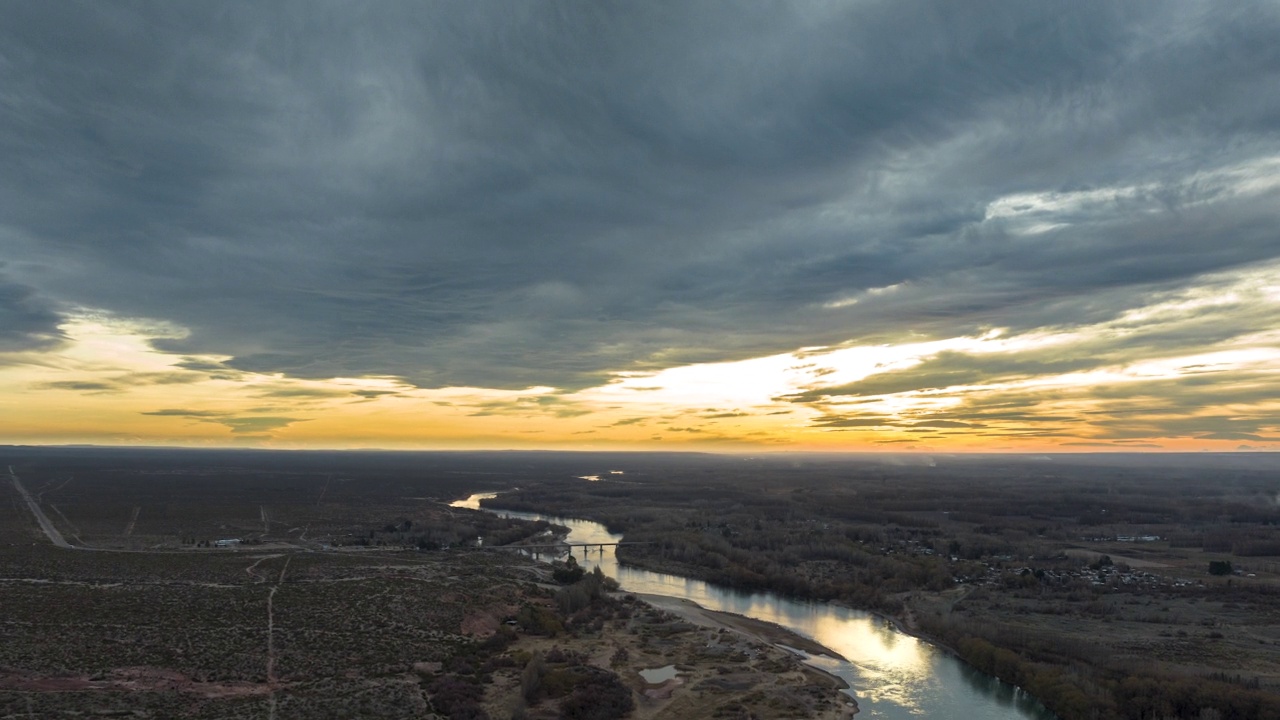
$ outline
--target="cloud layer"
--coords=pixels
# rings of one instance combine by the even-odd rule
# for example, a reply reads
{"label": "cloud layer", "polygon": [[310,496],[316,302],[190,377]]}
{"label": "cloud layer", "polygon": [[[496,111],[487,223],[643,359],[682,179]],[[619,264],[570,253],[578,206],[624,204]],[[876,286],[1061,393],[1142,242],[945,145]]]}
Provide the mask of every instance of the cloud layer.
{"label": "cloud layer", "polygon": [[[1280,11],[1275,3],[963,3],[519,3],[478,1],[452,4],[397,3],[8,3],[0,11],[0,232],[0,353],[36,352],[62,343],[65,318],[85,308],[184,328],[150,341],[163,352],[221,360],[208,372],[273,374],[302,379],[390,377],[418,387],[584,390],[626,373],[770,356],[807,347],[891,344],[980,335],[995,327],[1013,335],[1143,321],[1126,315],[1225,273],[1246,275],[1280,258]],[[1159,335],[1135,332],[1095,353],[1088,344],[998,358],[941,353],[918,366],[793,398],[797,403],[1077,371],[1275,330],[1275,321],[1243,306]],[[981,425],[982,409],[938,421]],[[1250,436],[1224,420],[1214,432]],[[564,418],[579,411],[547,399]]]}

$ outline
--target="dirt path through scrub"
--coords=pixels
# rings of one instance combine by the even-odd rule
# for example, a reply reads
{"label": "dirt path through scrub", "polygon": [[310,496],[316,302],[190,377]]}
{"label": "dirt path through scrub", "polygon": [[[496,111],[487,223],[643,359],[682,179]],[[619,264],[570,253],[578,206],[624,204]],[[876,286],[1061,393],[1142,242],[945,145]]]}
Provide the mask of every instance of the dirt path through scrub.
{"label": "dirt path through scrub", "polygon": [[122,534],[127,537],[133,533],[135,526],[141,510],[141,506],[134,506],[131,516]]}
{"label": "dirt path through scrub", "polygon": [[276,690],[278,683],[275,669],[277,657],[274,639],[274,597],[285,577],[292,556],[288,556],[285,561],[275,585],[271,589],[267,598],[267,653],[266,676],[268,686],[270,691],[268,720],[276,720],[277,705]]}

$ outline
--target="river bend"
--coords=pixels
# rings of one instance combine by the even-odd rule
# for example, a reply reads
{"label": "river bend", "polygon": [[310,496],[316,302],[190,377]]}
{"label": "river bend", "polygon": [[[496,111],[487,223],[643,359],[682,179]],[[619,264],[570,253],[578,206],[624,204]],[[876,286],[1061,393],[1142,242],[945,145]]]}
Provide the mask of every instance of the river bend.
{"label": "river bend", "polygon": [[[617,579],[624,590],[687,599],[711,610],[729,612],[781,625],[842,654],[847,661],[818,656],[807,658],[810,664],[845,680],[860,709],[858,720],[924,718],[978,720],[1052,720],[1056,717],[1025,692],[977,671],[940,648],[897,630],[893,625],[876,615],[827,603],[794,600],[769,592],[743,592],[722,588],[703,581],[619,565],[612,547],[575,552],[575,558],[588,569],[599,565],[604,573]],[[569,528],[568,543],[617,542],[622,536],[609,533],[602,524],[585,520],[503,510],[490,511],[505,517],[550,521]],[[478,493],[453,505],[480,510],[479,500],[494,497],[495,493]]]}

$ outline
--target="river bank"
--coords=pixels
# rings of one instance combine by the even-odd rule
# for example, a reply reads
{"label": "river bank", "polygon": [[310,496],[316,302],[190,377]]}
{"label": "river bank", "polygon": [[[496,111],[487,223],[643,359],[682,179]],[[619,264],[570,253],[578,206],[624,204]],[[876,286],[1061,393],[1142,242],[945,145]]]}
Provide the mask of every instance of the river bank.
{"label": "river bank", "polygon": [[[683,720],[687,718],[735,717],[780,720],[802,717],[817,720],[849,720],[859,711],[856,703],[841,690],[845,685],[837,678],[806,664],[807,653],[786,647],[786,643],[804,644],[811,650],[823,649],[778,627],[729,614],[712,612],[674,598],[615,592],[603,597],[589,610],[598,623],[575,622],[568,631],[545,635],[517,626],[505,654],[516,661],[495,668],[483,702],[490,717],[508,717],[517,706],[528,710],[528,717],[547,717],[559,698],[530,698],[524,674],[532,657],[541,656],[553,672],[563,674],[568,665],[589,666],[616,676],[630,691],[635,705],[627,716],[635,720]],[[516,611],[515,603],[476,608],[463,622],[463,633],[488,642],[503,628],[502,618]],[[554,597],[541,593],[542,597],[533,603],[554,608]],[[425,664],[421,671],[429,675],[440,672],[440,665]]]}
{"label": "river bank", "polygon": [[[675,615],[686,621],[705,628],[729,630],[751,641],[799,652],[802,659],[814,655],[823,655],[844,660],[840,654],[829,648],[779,625],[736,614],[709,610],[687,600],[654,594],[642,593],[636,596],[648,605]],[[832,688],[841,691],[849,690],[851,686],[842,678],[810,664],[805,670],[813,677],[829,683]],[[859,712],[858,704],[851,694],[846,693],[845,705],[837,714],[840,718],[851,717]]]}
{"label": "river bank", "polygon": [[[1035,700],[991,676],[978,673],[947,648],[934,646],[899,618],[850,607],[839,603],[797,599],[766,590],[741,590],[709,583],[698,567],[679,567],[667,557],[661,565],[620,561],[611,547],[603,550],[599,545],[616,543],[622,538],[598,522],[519,511],[497,510],[501,514],[528,520],[546,520],[571,529],[566,541],[583,549],[575,551],[575,559],[586,568],[599,566],[605,574],[617,579],[623,591],[666,598],[657,602],[707,626],[742,637],[752,636],[780,649],[803,661],[804,672],[826,687],[834,676],[855,690],[862,715],[895,720],[924,717],[966,717],[975,720],[1052,720],[1053,715]],[[805,637],[813,653],[795,647]],[[761,625],[750,625],[734,617],[750,619]],[[458,504],[479,500],[474,496]]]}
{"label": "river bank", "polygon": [[[916,610],[911,603],[912,599],[920,600],[921,591],[909,591],[898,596],[902,603],[901,615],[877,609],[855,606],[841,600],[819,599],[796,597],[790,599],[800,603],[817,603],[869,615],[891,626],[899,633],[929,644],[944,651],[959,661],[964,662],[958,651],[941,639],[922,630],[915,618]],[[661,574],[694,578],[709,583],[714,583],[714,579],[702,568],[682,563],[655,562],[648,558],[617,558],[618,567],[637,569]],[[805,650],[813,654],[823,654],[841,659],[845,659],[833,650],[811,640],[798,635],[793,631],[773,623],[765,623],[773,625],[781,632],[796,637],[800,637],[806,642],[820,649],[815,651]],[[743,616],[735,615],[749,622],[764,622]],[[782,594],[772,590],[756,590],[744,592],[764,592]],[[782,644],[787,644],[785,640],[779,640]]]}
{"label": "river bank", "polygon": [[[705,609],[690,600],[648,593],[637,593],[640,599],[653,606],[677,615],[690,622],[708,627],[724,628],[765,643],[793,648],[809,655],[822,655],[847,661],[844,657],[834,650],[775,623],[763,621],[737,614]],[[849,686],[837,677],[843,689]]]}
{"label": "river bank", "polygon": [[[794,602],[819,604],[852,612],[866,614],[878,622],[891,627],[898,634],[912,638],[942,652],[967,668],[974,668],[956,648],[942,639],[921,629],[916,619],[917,609],[912,602],[919,603],[929,594],[911,590],[896,597],[901,601],[902,610],[897,614],[875,609],[856,607],[839,600],[793,598]],[[643,599],[658,604],[665,600],[668,606],[696,608],[713,624],[719,616],[726,616],[728,624],[734,622],[731,618],[737,618],[744,632],[752,632],[753,627],[746,627],[747,622],[773,629],[760,634],[761,639],[776,645],[795,647],[812,655],[824,655],[848,661],[836,651],[780,625],[730,613],[722,613],[700,607],[686,600],[655,595],[642,595]],[[694,577],[706,582],[712,582],[701,568],[677,563],[654,562],[649,559],[618,558],[618,566],[665,574]],[[957,588],[948,592],[963,598],[969,588]],[[845,689],[849,687],[848,682],[836,675],[823,671],[841,682]],[[1057,720],[1047,710],[1045,720]],[[803,641],[808,646],[792,645],[796,641]],[[697,614],[690,610],[690,616]]]}

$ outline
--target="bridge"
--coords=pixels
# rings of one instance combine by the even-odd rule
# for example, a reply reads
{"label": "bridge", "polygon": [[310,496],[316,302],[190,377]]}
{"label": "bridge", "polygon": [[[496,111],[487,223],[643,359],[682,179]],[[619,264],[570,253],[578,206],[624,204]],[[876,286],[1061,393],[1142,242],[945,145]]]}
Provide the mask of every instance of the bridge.
{"label": "bridge", "polygon": [[518,550],[545,551],[568,551],[571,555],[575,548],[581,548],[584,559],[590,549],[597,549],[601,554],[605,547],[616,547],[626,545],[648,545],[653,543],[646,541],[620,541],[618,542],[564,543],[544,544],[512,545],[472,546],[468,549],[485,550]]}

